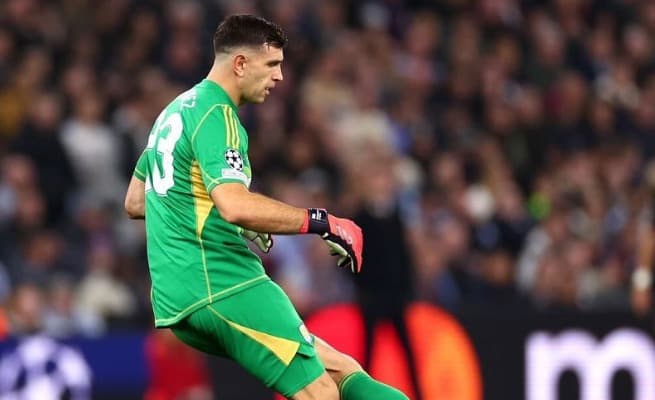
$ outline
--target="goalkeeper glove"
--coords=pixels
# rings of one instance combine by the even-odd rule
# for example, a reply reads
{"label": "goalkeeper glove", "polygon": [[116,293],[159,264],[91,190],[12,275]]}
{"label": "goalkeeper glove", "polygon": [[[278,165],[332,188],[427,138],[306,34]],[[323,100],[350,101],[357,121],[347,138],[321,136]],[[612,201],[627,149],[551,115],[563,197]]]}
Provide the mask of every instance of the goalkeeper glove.
{"label": "goalkeeper glove", "polygon": [[330,249],[330,254],[339,256],[337,264],[341,267],[348,266],[354,274],[361,271],[362,263],[363,235],[360,227],[350,220],[336,217],[330,214],[325,209],[309,208],[307,214],[306,218],[300,230],[300,233],[315,233],[320,235],[326,242]]}
{"label": "goalkeeper glove", "polygon": [[241,235],[254,243],[263,253],[268,253],[273,245],[272,235],[268,233],[261,233],[239,227],[238,228]]}

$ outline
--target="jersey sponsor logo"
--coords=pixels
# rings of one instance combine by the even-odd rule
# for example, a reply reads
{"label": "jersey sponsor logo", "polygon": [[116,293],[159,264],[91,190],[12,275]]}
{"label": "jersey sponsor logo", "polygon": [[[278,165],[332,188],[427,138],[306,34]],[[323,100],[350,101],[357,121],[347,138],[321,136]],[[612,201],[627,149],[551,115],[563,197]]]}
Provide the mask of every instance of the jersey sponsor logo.
{"label": "jersey sponsor logo", "polygon": [[305,340],[306,342],[313,345],[313,340],[314,340],[313,336],[310,333],[304,323],[299,326],[299,331],[302,336]]}
{"label": "jersey sponsor logo", "polygon": [[228,165],[235,170],[241,172],[243,169],[243,160],[240,154],[237,150],[233,149],[228,149],[225,153],[225,159]]}

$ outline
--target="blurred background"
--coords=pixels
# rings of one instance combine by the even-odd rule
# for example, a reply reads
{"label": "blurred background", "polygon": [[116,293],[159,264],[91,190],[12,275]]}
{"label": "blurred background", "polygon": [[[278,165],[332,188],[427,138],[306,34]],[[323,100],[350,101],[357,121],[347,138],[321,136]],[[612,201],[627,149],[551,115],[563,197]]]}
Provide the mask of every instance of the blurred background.
{"label": "blurred background", "polygon": [[233,399],[271,399],[273,395],[229,361],[211,360],[183,346],[167,331],[153,332],[143,223],[127,220],[122,207],[126,187],[155,117],[175,96],[204,78],[212,62],[211,37],[222,17],[236,12],[262,15],[280,24],[291,38],[283,66],[284,79],[263,105],[242,107],[239,116],[250,134],[250,158],[254,172],[253,189],[298,206],[326,207],[335,214],[353,218],[365,231],[364,270],[358,277],[339,269],[318,238],[276,236],[273,252],[262,257],[269,274],[284,288],[313,331],[355,357],[378,378],[403,388],[412,399],[651,400],[655,397],[655,355],[651,284],[633,285],[633,270],[653,266],[655,177],[655,2],[647,0],[266,0],[52,0],[3,0],[0,4],[0,330],[0,398],[50,399],[69,398],[176,400]]}

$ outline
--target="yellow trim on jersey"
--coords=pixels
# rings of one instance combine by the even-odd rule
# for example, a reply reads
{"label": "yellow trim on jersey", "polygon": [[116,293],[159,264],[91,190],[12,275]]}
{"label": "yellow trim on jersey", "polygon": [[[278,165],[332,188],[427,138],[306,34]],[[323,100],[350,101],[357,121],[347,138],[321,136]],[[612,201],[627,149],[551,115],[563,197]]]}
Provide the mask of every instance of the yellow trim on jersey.
{"label": "yellow trim on jersey", "polygon": [[204,304],[211,304],[213,301],[239,290],[246,286],[244,289],[259,283],[258,281],[270,279],[267,275],[262,275],[257,277],[212,294],[208,299],[204,298],[188,306],[173,317],[167,318],[155,319],[155,322],[158,326],[167,324],[173,322],[175,322],[188,313],[200,307]]}
{"label": "yellow trim on jersey", "polygon": [[295,341],[275,336],[246,327],[238,324],[227,319],[210,306],[208,308],[211,312],[224,321],[233,328],[239,331],[265,347],[281,360],[284,364],[288,366],[294,357],[300,346],[300,343]]}
{"label": "yellow trim on jersey", "polygon": [[222,108],[226,131],[226,147],[230,148],[231,144],[231,134],[232,136],[231,125],[228,119],[228,114],[227,107],[223,105]]}
{"label": "yellow trim on jersey", "polygon": [[222,104],[215,104],[206,112],[200,120],[193,133],[191,137],[191,143],[192,147],[194,146],[193,141],[195,137],[199,131],[200,128],[203,124],[205,120],[210,114],[212,111],[218,107],[222,106]]}
{"label": "yellow trim on jersey", "polygon": [[226,146],[238,149],[240,141],[236,119],[232,109],[230,106],[223,104],[215,104],[202,116],[191,137],[191,142],[193,147],[193,142],[200,128],[203,124],[205,120],[215,108],[221,107],[223,111],[224,122],[226,127]]}
{"label": "yellow trim on jersey", "polygon": [[239,138],[236,120],[233,113],[232,108],[224,105],[223,108],[223,113],[225,121],[226,129],[227,133],[226,138],[226,147],[231,148],[238,149],[239,142]]}
{"label": "yellow trim on jersey", "polygon": [[226,147],[230,148],[231,144],[231,134],[232,136],[231,124],[229,123],[227,107],[223,105],[222,108],[226,131]]}
{"label": "yellow trim on jersey", "polygon": [[196,234],[200,237],[206,221],[213,207],[213,203],[205,188],[202,178],[202,173],[197,160],[194,160],[192,164],[191,173],[190,175],[191,179],[197,218],[196,225]]}
{"label": "yellow trim on jersey", "polygon": [[230,117],[230,123],[232,124],[233,134],[233,148],[238,150],[239,146],[239,141],[240,141],[236,118],[234,116],[232,108],[228,108],[228,113]]}
{"label": "yellow trim on jersey", "polygon": [[190,173],[196,218],[196,236],[200,246],[203,266],[206,283],[208,300],[211,296],[211,289],[206,262],[206,258],[202,236],[202,232],[205,223],[211,211],[213,204],[204,187],[199,166],[197,160],[193,160]]}

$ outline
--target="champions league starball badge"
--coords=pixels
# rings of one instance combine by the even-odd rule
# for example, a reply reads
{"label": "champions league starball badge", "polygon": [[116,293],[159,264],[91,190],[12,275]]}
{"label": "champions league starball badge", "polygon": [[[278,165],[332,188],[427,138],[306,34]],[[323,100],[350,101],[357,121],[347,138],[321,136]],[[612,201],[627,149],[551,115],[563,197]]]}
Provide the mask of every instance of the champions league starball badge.
{"label": "champions league starball badge", "polygon": [[242,171],[243,169],[243,160],[240,154],[237,150],[232,149],[228,149],[225,153],[225,159],[228,165],[232,168],[238,171]]}

